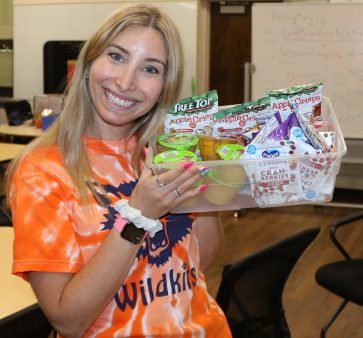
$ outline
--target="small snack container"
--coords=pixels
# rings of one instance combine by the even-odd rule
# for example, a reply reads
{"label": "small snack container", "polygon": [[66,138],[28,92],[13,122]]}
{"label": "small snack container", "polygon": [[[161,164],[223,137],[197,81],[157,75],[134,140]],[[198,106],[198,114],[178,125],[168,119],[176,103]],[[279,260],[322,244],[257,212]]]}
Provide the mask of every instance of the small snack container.
{"label": "small snack container", "polygon": [[201,158],[205,161],[210,161],[219,160],[222,158],[218,155],[217,151],[218,147],[223,144],[236,144],[238,140],[234,139],[224,138],[218,138],[207,135],[200,135],[202,134],[198,135],[199,141],[199,147]]}
{"label": "small snack container", "polygon": [[[318,131],[329,138],[333,137],[332,151],[315,154],[297,154],[286,156],[263,158],[232,160],[199,161],[198,164],[209,167],[209,173],[200,180],[197,185],[208,183],[208,188],[197,196],[177,206],[172,212],[176,213],[233,210],[258,207],[262,208],[303,204],[318,204],[331,201],[333,195],[336,177],[339,171],[342,157],[346,152],[345,142],[329,98],[323,96],[321,116],[322,122]],[[175,166],[175,163],[154,163],[152,159],[161,151],[155,138],[150,147],[150,155],[147,160],[155,175],[159,174]]]}

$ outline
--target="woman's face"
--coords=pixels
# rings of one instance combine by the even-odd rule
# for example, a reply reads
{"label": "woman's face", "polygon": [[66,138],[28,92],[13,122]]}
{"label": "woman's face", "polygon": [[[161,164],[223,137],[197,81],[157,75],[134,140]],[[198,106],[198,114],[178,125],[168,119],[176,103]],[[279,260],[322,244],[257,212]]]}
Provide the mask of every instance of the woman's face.
{"label": "woman's face", "polygon": [[146,114],[156,103],[163,89],[166,69],[167,55],[163,37],[159,32],[149,27],[129,27],[120,33],[105,50],[91,65],[89,75],[89,88],[94,110],[97,126],[93,136],[111,140],[125,136],[132,125],[134,120]]}

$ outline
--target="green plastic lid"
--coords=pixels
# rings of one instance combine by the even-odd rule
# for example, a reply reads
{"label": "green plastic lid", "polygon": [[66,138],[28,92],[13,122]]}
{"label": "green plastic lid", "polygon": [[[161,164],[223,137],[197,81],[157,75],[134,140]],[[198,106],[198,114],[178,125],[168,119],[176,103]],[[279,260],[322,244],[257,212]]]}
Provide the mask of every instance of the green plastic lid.
{"label": "green plastic lid", "polygon": [[162,152],[158,154],[154,157],[154,163],[157,164],[163,163],[178,162],[196,162],[197,160],[197,155],[194,153],[190,151],[182,150],[167,150],[169,151]]}
{"label": "green plastic lid", "polygon": [[199,138],[195,135],[191,133],[177,132],[175,133],[170,133],[161,135],[157,137],[157,139],[158,143],[164,146],[172,149],[181,150],[187,150],[191,148],[198,144],[199,140]]}

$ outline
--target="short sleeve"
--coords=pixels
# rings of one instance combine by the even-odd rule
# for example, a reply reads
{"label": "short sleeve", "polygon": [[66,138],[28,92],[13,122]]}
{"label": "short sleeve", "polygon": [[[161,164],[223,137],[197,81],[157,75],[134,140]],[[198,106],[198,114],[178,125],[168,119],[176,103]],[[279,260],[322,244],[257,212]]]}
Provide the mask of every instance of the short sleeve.
{"label": "short sleeve", "polygon": [[14,243],[14,258],[12,270],[13,273],[27,279],[26,273],[30,271],[59,272],[66,272],[75,273],[83,266],[80,248],[77,242],[77,237],[72,225],[72,196],[75,196],[70,180],[60,161],[56,161],[56,158],[39,156],[27,156],[21,163],[13,179],[10,197],[15,236]]}

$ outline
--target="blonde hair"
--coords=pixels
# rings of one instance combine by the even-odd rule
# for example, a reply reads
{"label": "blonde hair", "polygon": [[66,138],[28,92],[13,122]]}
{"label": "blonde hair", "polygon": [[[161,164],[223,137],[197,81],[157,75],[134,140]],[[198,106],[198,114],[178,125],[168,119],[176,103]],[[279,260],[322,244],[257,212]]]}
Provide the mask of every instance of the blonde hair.
{"label": "blonde hair", "polygon": [[145,157],[143,150],[152,136],[159,131],[167,108],[178,100],[182,84],[184,69],[184,58],[180,36],[177,28],[171,19],[158,8],[147,4],[138,4],[120,8],[113,13],[88,40],[82,48],[78,58],[76,69],[64,100],[64,107],[59,117],[49,130],[28,145],[10,165],[7,172],[6,189],[9,197],[11,180],[21,159],[28,153],[38,147],[56,145],[64,162],[66,168],[78,192],[81,201],[86,202],[87,188],[85,181],[93,178],[93,172],[83,142],[80,142],[83,134],[93,126],[94,118],[91,99],[88,88],[87,73],[91,64],[123,30],[132,26],[151,27],[160,32],[164,39],[167,56],[167,63],[164,88],[156,105],[146,114],[136,121],[128,136],[137,135],[137,144],[132,159],[132,164],[140,175],[142,161]]}

